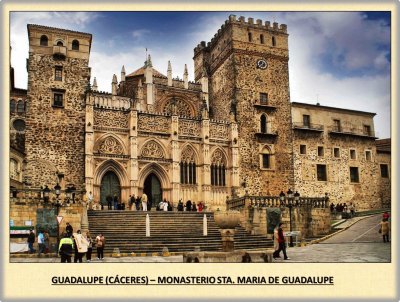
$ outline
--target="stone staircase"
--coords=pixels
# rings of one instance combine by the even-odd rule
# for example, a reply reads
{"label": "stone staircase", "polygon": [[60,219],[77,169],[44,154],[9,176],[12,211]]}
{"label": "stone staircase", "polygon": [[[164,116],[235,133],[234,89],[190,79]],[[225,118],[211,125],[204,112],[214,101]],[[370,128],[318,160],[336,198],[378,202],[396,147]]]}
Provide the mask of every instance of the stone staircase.
{"label": "stone staircase", "polygon": [[[147,212],[125,211],[88,211],[89,228],[93,239],[101,232],[106,237],[105,253],[112,253],[114,248],[119,248],[121,253],[141,253],[162,252],[163,248],[167,247],[170,252],[178,252],[193,251],[195,247],[199,247],[201,251],[218,251],[222,250],[221,236],[217,225],[215,224],[212,212],[173,212],[155,211]],[[262,236],[247,234],[244,228],[237,226],[235,237],[235,250],[246,249],[262,249],[274,246],[272,240]],[[203,236],[203,219],[206,213],[208,229],[208,236]],[[150,220],[150,237],[146,237],[146,214],[149,214]]]}

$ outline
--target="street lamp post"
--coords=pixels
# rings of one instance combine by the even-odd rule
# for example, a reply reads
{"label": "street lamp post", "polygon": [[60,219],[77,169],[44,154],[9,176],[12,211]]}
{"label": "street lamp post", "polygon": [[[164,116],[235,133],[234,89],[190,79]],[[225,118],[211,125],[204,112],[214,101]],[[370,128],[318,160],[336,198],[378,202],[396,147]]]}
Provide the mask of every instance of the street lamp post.
{"label": "street lamp post", "polygon": [[289,212],[290,226],[290,231],[291,235],[290,238],[290,242],[289,246],[291,247],[295,246],[293,244],[292,227],[292,216],[293,198],[293,193],[289,187],[289,190],[287,191],[288,201],[287,207],[289,208]]}
{"label": "street lamp post", "polygon": [[70,187],[67,187],[65,191],[66,195],[66,200],[68,205],[69,205],[71,198],[72,192]]}
{"label": "street lamp post", "polygon": [[51,190],[49,189],[47,185],[45,185],[45,188],[43,190],[43,199],[45,204],[47,204],[49,201],[49,195]]}
{"label": "street lamp post", "polygon": [[[61,205],[59,201],[59,196],[61,192],[61,188],[59,184],[57,183],[55,187],[54,186],[56,197],[56,203],[54,205],[56,208],[56,220],[59,214],[59,209]],[[59,238],[59,224],[57,220],[57,245],[56,245],[58,248]]]}

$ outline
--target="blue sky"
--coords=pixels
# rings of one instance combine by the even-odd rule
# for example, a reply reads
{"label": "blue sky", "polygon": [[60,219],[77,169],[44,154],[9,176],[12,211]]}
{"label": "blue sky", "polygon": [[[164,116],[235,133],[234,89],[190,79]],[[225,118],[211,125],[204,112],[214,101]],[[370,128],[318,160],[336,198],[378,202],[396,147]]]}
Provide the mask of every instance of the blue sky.
{"label": "blue sky", "polygon": [[31,23],[92,33],[93,37],[90,64],[92,68],[92,77],[96,77],[100,90],[111,91],[111,76],[115,73],[119,80],[121,67],[125,65],[126,72],[130,73],[142,66],[145,59],[145,48],[151,54],[154,68],[166,74],[168,60],[171,60],[174,77],[183,77],[184,63],[188,64],[189,78],[193,81],[193,48],[201,41],[209,41],[227,18],[231,14],[287,24],[289,36],[289,64],[291,101],[310,103],[318,102],[324,105],[378,113],[375,119],[375,130],[380,138],[390,137],[390,13],[382,12],[26,12],[11,13],[11,26],[12,64],[16,70],[16,85],[24,89],[27,84],[25,61],[28,55],[28,44],[26,24]]}

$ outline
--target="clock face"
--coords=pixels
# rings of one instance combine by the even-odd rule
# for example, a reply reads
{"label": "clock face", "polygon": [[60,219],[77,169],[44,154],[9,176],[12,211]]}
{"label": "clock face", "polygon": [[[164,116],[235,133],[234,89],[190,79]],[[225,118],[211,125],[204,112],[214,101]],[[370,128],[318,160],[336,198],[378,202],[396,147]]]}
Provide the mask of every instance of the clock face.
{"label": "clock face", "polygon": [[259,59],[257,62],[257,68],[264,69],[268,68],[267,67],[267,62],[263,59]]}

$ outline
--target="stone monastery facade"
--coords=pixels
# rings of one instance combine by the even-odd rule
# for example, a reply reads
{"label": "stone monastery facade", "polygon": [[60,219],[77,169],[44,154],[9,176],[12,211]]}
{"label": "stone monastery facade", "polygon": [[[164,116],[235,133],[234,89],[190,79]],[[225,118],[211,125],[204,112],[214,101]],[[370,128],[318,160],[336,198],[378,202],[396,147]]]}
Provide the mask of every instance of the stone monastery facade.
{"label": "stone monastery facade", "polygon": [[153,67],[150,54],[143,67],[127,74],[123,66],[119,80],[113,75],[111,93],[100,92],[88,66],[92,39],[92,34],[28,24],[29,45],[27,107],[24,119],[26,123],[24,161],[21,165],[21,180],[25,189],[38,189],[46,185],[52,188],[59,182],[63,191],[73,185],[80,192],[93,192],[95,200],[105,204],[106,196],[117,194],[125,203],[132,194],[141,196],[145,191],[154,204],[164,197],[176,204],[179,199],[204,202],[212,210],[225,207],[226,199],[247,193],[251,195],[276,195],[290,188],[305,196],[318,197],[328,192],[332,202],[356,202],[360,208],[379,208],[382,204],[379,182],[381,177],[374,136],[373,114],[364,112],[290,102],[288,61],[289,57],[287,25],[230,16],[209,43],[202,42],[194,48],[195,82],[189,82],[187,67],[182,80],[173,78],[170,63],[165,75]]}

